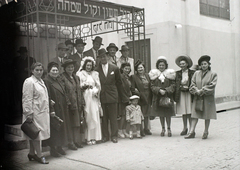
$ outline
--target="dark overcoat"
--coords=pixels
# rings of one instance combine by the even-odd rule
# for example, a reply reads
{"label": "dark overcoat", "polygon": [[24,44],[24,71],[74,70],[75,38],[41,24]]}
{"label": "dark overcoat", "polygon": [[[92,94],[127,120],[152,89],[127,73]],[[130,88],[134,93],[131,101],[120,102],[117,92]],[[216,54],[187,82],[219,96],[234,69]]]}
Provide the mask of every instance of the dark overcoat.
{"label": "dark overcoat", "polygon": [[[153,116],[168,117],[174,116],[175,114],[174,109],[174,105],[171,107],[163,107],[159,106],[159,100],[163,97],[167,96],[168,97],[173,101],[173,94],[175,90],[175,80],[168,79],[166,76],[165,79],[163,83],[157,78],[156,79],[151,81],[151,89],[153,93],[153,98],[152,102],[153,106],[152,112]],[[160,89],[167,91],[165,95],[161,95],[159,91],[160,91]]]}
{"label": "dark overcoat", "polygon": [[[142,82],[138,74],[135,74],[131,76],[131,91],[133,95],[139,95],[140,99],[138,104],[141,106],[150,104],[151,106],[152,100],[152,95],[150,79],[148,74],[146,72],[145,75],[147,79],[149,82],[149,92],[146,92],[150,94],[148,95],[144,94],[146,93]],[[137,89],[139,93],[137,93],[135,89]]]}
{"label": "dark overcoat", "polygon": [[[44,80],[46,87],[47,87],[50,100],[52,100],[56,103],[53,106],[56,116],[57,116],[64,121],[61,127],[58,131],[51,126],[50,127],[51,135],[49,141],[52,145],[57,146],[62,146],[66,144],[67,144],[67,136],[68,130],[67,125],[70,123],[68,115],[67,102],[66,94],[64,86],[61,81],[59,77],[55,80],[48,75]],[[50,118],[50,122],[51,122],[53,118],[51,116]]]}
{"label": "dark overcoat", "polygon": [[[174,98],[175,102],[179,102],[180,98],[180,91],[181,93],[180,87],[182,79],[182,70],[178,70],[180,71],[176,71],[176,75],[175,86]],[[188,76],[189,88],[190,88],[192,77],[195,71],[190,69],[188,69]],[[193,95],[191,95],[192,99],[193,102]]]}
{"label": "dark overcoat", "polygon": [[[69,115],[71,123],[73,124],[70,124],[74,127],[79,127],[80,125],[80,120],[83,115],[82,113],[83,109],[82,109],[85,104],[81,89],[80,88],[80,81],[79,77],[74,74],[73,75],[72,74],[73,78],[72,80],[69,75],[65,72],[64,72],[61,77],[62,77],[62,81],[64,84],[67,98],[69,99],[68,106]],[[74,86],[73,81],[75,81],[76,87],[76,92]]]}
{"label": "dark overcoat", "polygon": [[141,106],[142,112],[145,117],[149,115],[151,113],[152,97],[151,85],[149,76],[146,72],[145,75],[145,76],[149,83],[149,90],[144,89],[144,87],[143,83],[138,74],[135,74],[131,76],[131,91],[133,95],[137,95],[141,98],[140,99],[138,104]]}

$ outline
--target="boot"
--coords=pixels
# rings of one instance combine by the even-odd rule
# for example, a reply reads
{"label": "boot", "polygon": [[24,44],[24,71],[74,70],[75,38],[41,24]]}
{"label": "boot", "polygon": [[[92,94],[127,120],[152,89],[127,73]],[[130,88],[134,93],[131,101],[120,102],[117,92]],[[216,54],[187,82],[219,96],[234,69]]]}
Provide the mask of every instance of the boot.
{"label": "boot", "polygon": [[129,139],[129,135],[126,131],[126,129],[123,129],[123,133],[127,139],[128,137]]}
{"label": "boot", "polygon": [[118,136],[121,138],[125,138],[125,135],[123,134],[123,130],[118,130]]}

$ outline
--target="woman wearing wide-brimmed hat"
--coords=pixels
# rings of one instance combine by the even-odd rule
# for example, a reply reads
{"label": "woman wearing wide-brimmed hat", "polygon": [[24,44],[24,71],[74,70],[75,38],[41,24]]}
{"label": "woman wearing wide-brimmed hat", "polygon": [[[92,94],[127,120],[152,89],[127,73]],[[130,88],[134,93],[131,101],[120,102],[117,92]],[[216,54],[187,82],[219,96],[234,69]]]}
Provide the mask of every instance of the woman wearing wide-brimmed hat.
{"label": "woman wearing wide-brimmed hat", "polygon": [[[172,137],[171,126],[171,117],[175,115],[173,101],[173,94],[175,90],[175,71],[171,69],[168,69],[167,57],[163,56],[159,56],[156,63],[156,68],[158,69],[152,69],[149,73],[149,74],[151,81],[151,89],[153,93],[152,106],[153,106],[152,111],[152,116],[156,116],[160,117],[160,122],[162,127],[162,131],[159,136],[165,136],[165,119],[167,124],[168,137]],[[160,101],[161,100],[162,102],[165,98],[168,102],[168,106],[164,106]]]}
{"label": "woman wearing wide-brimmed hat", "polygon": [[181,115],[182,115],[183,123],[183,129],[180,135],[186,135],[188,131],[187,124],[187,120],[189,120],[189,128],[191,124],[191,123],[192,101],[193,97],[189,91],[189,89],[191,82],[192,77],[195,71],[189,69],[192,65],[193,64],[191,58],[187,56],[183,55],[176,57],[175,63],[182,69],[178,71],[176,71],[176,84],[175,93],[176,109],[176,114]]}
{"label": "woman wearing wide-brimmed hat", "polygon": [[77,62],[70,59],[66,59],[62,65],[63,69],[64,67],[64,72],[63,72],[61,77],[65,87],[66,94],[68,101],[68,114],[71,124],[68,125],[71,130],[69,134],[68,148],[72,150],[77,150],[77,148],[82,148],[80,133],[80,123],[82,119],[83,121],[83,105],[85,104],[80,86],[80,81],[79,77],[74,74],[74,64]]}
{"label": "woman wearing wide-brimmed hat", "polygon": [[192,122],[190,132],[185,138],[185,139],[194,138],[195,136],[195,129],[199,118],[200,119],[204,119],[205,121],[205,129],[203,134],[202,139],[207,139],[208,135],[208,131],[210,123],[210,119],[215,119],[217,118],[216,114],[215,93],[215,89],[217,82],[217,74],[211,71],[210,62],[210,56],[206,55],[200,57],[198,61],[198,65],[201,66],[201,69],[195,72],[192,78],[191,86],[190,87],[190,91],[194,96],[194,98],[192,108],[192,116],[191,114]]}

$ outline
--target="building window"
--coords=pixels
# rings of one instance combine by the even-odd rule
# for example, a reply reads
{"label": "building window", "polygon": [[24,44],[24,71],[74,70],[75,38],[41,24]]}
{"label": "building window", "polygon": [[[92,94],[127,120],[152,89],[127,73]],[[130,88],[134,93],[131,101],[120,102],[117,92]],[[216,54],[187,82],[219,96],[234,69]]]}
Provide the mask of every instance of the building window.
{"label": "building window", "polygon": [[213,17],[221,18],[226,19],[230,19],[230,13],[229,0],[200,0],[200,14]]}

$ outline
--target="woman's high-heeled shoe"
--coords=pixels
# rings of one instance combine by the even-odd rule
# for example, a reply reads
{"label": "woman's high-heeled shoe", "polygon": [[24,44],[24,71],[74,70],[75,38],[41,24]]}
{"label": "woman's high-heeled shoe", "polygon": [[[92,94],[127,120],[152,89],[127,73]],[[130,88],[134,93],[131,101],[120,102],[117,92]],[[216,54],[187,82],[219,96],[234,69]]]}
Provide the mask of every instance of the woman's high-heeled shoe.
{"label": "woman's high-heeled shoe", "polygon": [[183,137],[186,139],[195,138],[195,132],[191,132],[193,133],[189,133],[187,136]]}
{"label": "woman's high-heeled shoe", "polygon": [[172,135],[171,130],[172,129],[168,128],[168,137],[171,137]]}
{"label": "woman's high-heeled shoe", "polygon": [[202,138],[203,139],[207,139],[208,136],[208,132],[204,132]]}
{"label": "woman's high-heeled shoe", "polygon": [[181,136],[186,135],[187,135],[188,129],[187,127],[186,129],[181,132],[180,134]]}
{"label": "woman's high-heeled shoe", "polygon": [[160,136],[163,136],[161,137],[165,136],[165,131],[166,131],[163,127],[161,134],[160,132]]}
{"label": "woman's high-heeled shoe", "polygon": [[47,162],[44,156],[40,157],[40,158],[36,155],[34,159],[40,163],[43,164],[49,164],[48,160]]}
{"label": "woman's high-heeled shoe", "polygon": [[27,156],[29,160],[29,161],[33,161],[36,155],[35,154],[33,155],[28,154]]}

